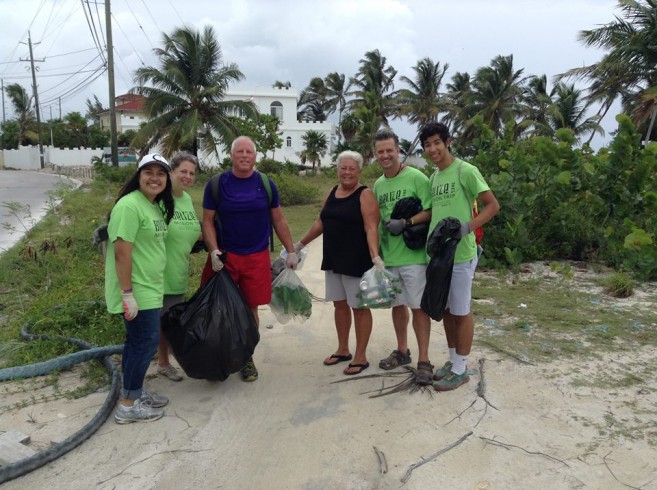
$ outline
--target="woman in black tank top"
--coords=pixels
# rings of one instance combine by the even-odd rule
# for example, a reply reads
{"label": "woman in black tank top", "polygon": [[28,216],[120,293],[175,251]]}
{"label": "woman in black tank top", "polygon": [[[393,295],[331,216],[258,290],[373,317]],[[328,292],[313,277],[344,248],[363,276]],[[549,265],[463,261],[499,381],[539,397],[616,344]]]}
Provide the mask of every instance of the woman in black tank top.
{"label": "woman in black tank top", "polygon": [[[304,237],[295,246],[295,250],[300,250],[314,239],[323,234],[323,257],[321,269],[326,271],[326,299],[333,301],[335,310],[335,319],[338,342],[337,350],[323,361],[327,366],[354,359],[343,372],[348,375],[358,374],[369,366],[366,351],[372,328],[372,315],[369,309],[357,307],[359,301],[356,295],[361,276],[374,264],[383,268],[383,262],[379,256],[378,243],[379,207],[371,190],[359,182],[360,173],[363,162],[361,155],[352,151],[344,151],[337,157],[337,171],[339,184],[332,189],[325,199],[320,214]],[[356,347],[354,355],[350,354],[349,343],[352,311],[356,336]]]}

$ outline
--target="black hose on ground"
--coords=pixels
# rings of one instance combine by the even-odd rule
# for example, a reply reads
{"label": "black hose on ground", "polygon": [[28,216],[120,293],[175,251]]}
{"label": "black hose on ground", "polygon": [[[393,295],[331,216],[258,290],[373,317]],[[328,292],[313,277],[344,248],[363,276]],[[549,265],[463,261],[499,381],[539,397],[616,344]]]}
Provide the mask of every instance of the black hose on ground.
{"label": "black hose on ground", "polygon": [[57,336],[30,334],[26,323],[21,329],[21,338],[28,340],[49,340],[58,339],[77,345],[82,351],[71,354],[30,366],[22,366],[0,370],[0,376],[7,376],[0,379],[16,379],[29,376],[18,375],[30,372],[35,373],[29,377],[46,374],[54,370],[68,368],[78,363],[97,358],[102,358],[102,362],[111,377],[111,384],[108,395],[97,413],[87,424],[60,443],[56,443],[30,457],[5,466],[0,466],[0,484],[16,478],[37,469],[69,452],[94,434],[104,423],[112,412],[119,397],[120,385],[119,373],[116,365],[108,356],[112,354],[121,353],[124,346],[96,347],[89,343],[80,339]]}

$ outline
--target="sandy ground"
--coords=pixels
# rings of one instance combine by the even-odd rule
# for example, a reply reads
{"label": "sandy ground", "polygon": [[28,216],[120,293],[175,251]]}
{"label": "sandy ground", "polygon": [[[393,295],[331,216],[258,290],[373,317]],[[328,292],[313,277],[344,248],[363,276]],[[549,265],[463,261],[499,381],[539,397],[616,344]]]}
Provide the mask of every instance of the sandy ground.
{"label": "sandy ground", "polygon": [[[573,385],[568,374],[573,368],[558,360],[548,365],[530,366],[477,346],[470,362],[471,382],[451,393],[438,393],[431,390],[397,393],[377,398],[362,393],[397,383],[401,378],[368,378],[335,384],[331,382],[348,378],[341,373],[345,363],[328,368],[320,362],[336,348],[332,304],[315,302],[311,319],[303,324],[278,324],[267,307],[261,307],[261,340],[254,357],[260,372],[259,381],[244,384],[236,374],[223,383],[186,379],[179,383],[153,376],[149,387],[172,398],[164,419],[153,423],[118,426],[110,419],[89,440],[55,462],[2,486],[5,490],[44,488],[63,489],[321,489],[553,489],[657,489],[657,390],[653,381],[623,389],[584,388]],[[40,449],[64,438],[89,421],[106,396],[102,392],[77,400],[60,400],[16,406],[52,389],[38,380],[1,384],[0,431],[19,430],[32,436],[31,448]],[[377,362],[395,346],[389,310],[374,310],[374,329],[368,352],[371,367],[364,374],[382,374]],[[313,243],[300,277],[315,295],[323,296],[323,274],[320,270],[321,242]],[[431,351],[434,364],[443,364],[446,348],[440,324],[433,322]],[[628,359],[611,353],[606,360],[581,362],[579,370],[603,370]],[[462,443],[414,469],[404,485],[401,480],[411,465],[420,463],[465,437]],[[480,360],[484,360],[485,399],[478,395]],[[655,358],[652,350],[634,351],[634,362]],[[61,385],[77,382],[77,370],[62,374]],[[384,454],[389,470],[383,475],[374,445]]]}

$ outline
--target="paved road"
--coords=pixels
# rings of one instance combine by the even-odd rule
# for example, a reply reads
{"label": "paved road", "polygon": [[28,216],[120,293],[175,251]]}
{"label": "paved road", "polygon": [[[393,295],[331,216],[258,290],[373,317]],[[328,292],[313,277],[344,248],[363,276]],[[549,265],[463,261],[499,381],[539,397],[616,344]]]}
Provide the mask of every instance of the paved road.
{"label": "paved road", "polygon": [[[37,223],[47,212],[50,199],[48,194],[63,182],[72,182],[65,177],[57,175],[30,171],[6,170],[0,170],[0,255],[17,243],[29,229]],[[7,203],[18,203],[21,207],[16,213],[12,212]]]}

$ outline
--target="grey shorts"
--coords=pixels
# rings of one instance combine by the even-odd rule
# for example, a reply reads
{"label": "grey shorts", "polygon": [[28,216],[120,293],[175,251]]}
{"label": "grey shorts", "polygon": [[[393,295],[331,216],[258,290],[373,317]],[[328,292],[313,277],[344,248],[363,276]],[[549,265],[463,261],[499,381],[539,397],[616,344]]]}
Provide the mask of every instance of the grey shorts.
{"label": "grey shorts", "polygon": [[386,270],[400,277],[402,292],[397,297],[392,306],[406,305],[412,309],[419,309],[426,282],[426,264],[417,264],[413,265],[386,267]]}
{"label": "grey shorts", "polygon": [[466,262],[454,264],[452,275],[450,288],[446,305],[446,309],[453,315],[460,316],[464,316],[469,314],[471,310],[471,296],[472,284],[476,268],[478,261],[478,257]]}
{"label": "grey shorts", "polygon": [[358,295],[359,289],[360,277],[354,277],[335,273],[332,271],[325,271],[325,299],[328,301],[339,301],[346,300],[348,305],[352,308],[357,308],[359,303]]}
{"label": "grey shorts", "polygon": [[185,294],[175,295],[169,295],[165,294],[163,297],[163,306],[160,311],[160,315],[162,316],[173,306],[177,304],[181,303],[185,301]]}

